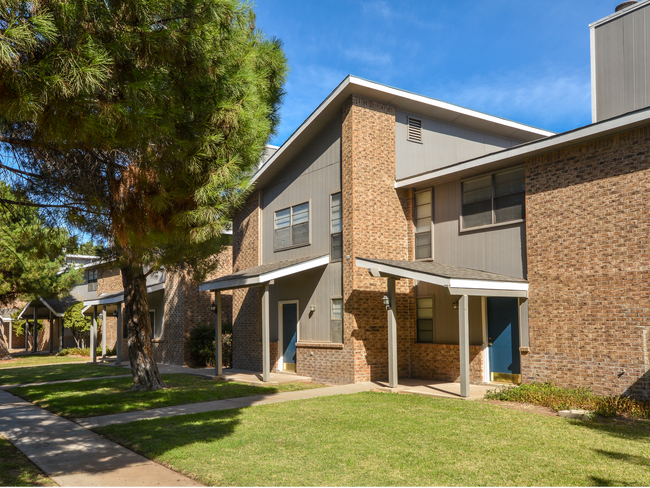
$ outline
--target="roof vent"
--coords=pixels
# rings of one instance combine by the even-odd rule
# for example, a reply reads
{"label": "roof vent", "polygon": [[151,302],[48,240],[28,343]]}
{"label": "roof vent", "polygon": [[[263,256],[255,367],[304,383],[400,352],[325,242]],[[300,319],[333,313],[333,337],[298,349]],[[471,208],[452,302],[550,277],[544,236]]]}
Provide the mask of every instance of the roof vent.
{"label": "roof vent", "polygon": [[629,7],[634,5],[638,3],[638,0],[628,0],[630,1],[626,1],[620,4],[615,8],[615,12],[618,12]]}
{"label": "roof vent", "polygon": [[421,120],[409,117],[407,118],[408,124],[407,140],[411,142],[422,143],[422,124]]}

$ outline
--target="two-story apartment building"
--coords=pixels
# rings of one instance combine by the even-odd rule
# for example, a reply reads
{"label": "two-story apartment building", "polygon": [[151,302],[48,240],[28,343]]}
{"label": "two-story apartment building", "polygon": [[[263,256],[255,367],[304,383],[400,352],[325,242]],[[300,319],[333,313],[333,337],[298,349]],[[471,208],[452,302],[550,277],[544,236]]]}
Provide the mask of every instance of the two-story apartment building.
{"label": "two-story apartment building", "polygon": [[[233,274],[205,282],[200,289],[217,293],[233,289],[233,359],[235,368],[262,370],[294,371],[326,382],[345,383],[388,378],[394,386],[400,376],[460,381],[463,395],[469,394],[469,382],[550,380],[565,386],[588,386],[601,393],[648,395],[650,308],[648,226],[649,153],[650,87],[641,72],[650,64],[646,44],[650,2],[631,3],[592,26],[592,70],[597,96],[594,124],[559,135],[350,76],[345,79],[254,175],[255,192],[234,222]],[[603,65],[623,63],[618,76]],[[628,86],[635,87],[632,96],[619,95]]]}

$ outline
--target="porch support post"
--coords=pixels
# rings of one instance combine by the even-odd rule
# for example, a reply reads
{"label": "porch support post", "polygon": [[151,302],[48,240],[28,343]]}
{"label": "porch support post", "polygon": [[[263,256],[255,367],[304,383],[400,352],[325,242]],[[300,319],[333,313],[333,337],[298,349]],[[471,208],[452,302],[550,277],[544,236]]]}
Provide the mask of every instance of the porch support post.
{"label": "porch support post", "polygon": [[262,332],[263,366],[263,382],[270,382],[270,327],[269,320],[270,316],[269,309],[269,284],[263,286],[262,305]]}
{"label": "porch support post", "polygon": [[122,304],[118,302],[117,307],[117,317],[116,322],[117,322],[116,326],[117,330],[116,351],[116,355],[117,355],[115,363],[116,366],[121,366],[122,342],[123,338],[123,334],[122,327],[123,327],[122,320]]}
{"label": "porch support post", "polygon": [[38,344],[38,324],[37,309],[38,308],[34,307],[33,318],[33,345],[32,352],[35,353],[37,352]]}
{"label": "porch support post", "polygon": [[49,353],[51,354],[53,353],[53,349],[54,343],[53,345],[54,337],[53,333],[54,331],[53,324],[52,313],[53,312],[49,311]]}
{"label": "porch support post", "polygon": [[223,359],[222,354],[223,350],[222,345],[222,313],[221,292],[217,290],[215,293],[215,303],[216,307],[215,320],[215,376],[222,376]]}
{"label": "porch support post", "polygon": [[460,384],[461,396],[466,398],[470,396],[470,391],[469,372],[470,368],[469,357],[469,329],[468,306],[468,295],[462,295],[459,300],[458,304],[459,320],[459,338],[460,360]]}
{"label": "porch support post", "polygon": [[106,310],[106,305],[103,306],[102,315],[102,359],[105,360],[106,358],[106,321],[107,317]]}
{"label": "porch support post", "polygon": [[97,355],[96,351],[97,345],[96,346],[97,336],[97,306],[93,306],[93,312],[91,325],[90,338],[90,346],[92,362],[95,363],[97,362]]}
{"label": "porch support post", "polygon": [[24,346],[26,354],[29,350],[29,345],[28,340],[30,333],[30,323],[28,319],[26,317],[25,321],[24,330],[24,336],[25,342]]}
{"label": "porch support post", "polygon": [[64,317],[58,317],[57,319],[58,331],[59,350],[63,350],[64,336]]}
{"label": "porch support post", "polygon": [[8,331],[9,329],[9,334],[8,345],[10,351],[12,348],[12,338],[13,332],[12,327],[12,320],[10,320],[8,326],[9,324]]}
{"label": "porch support post", "polygon": [[388,295],[390,307],[387,311],[388,325],[388,353],[389,385],[390,388],[396,388],[398,384],[397,344],[396,306],[395,278],[389,276],[388,281]]}

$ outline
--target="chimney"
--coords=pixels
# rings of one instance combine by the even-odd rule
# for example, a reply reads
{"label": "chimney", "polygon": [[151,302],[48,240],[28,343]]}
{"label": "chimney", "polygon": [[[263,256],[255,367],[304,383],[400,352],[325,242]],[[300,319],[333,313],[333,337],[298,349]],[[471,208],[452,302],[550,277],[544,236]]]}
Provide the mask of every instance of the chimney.
{"label": "chimney", "polygon": [[615,12],[618,12],[629,7],[638,3],[638,0],[630,0],[621,3],[615,8]]}

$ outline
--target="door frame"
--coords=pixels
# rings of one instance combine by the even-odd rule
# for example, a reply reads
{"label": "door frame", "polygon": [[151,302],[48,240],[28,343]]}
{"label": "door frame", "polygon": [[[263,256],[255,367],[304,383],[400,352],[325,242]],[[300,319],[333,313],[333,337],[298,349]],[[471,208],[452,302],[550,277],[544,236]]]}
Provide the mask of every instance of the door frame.
{"label": "door frame", "polygon": [[[488,341],[489,331],[489,327],[487,309],[487,299],[490,297],[482,297],[484,301],[483,315],[484,337],[484,345],[485,349],[484,360],[484,381],[488,383],[492,383],[492,373],[490,361],[490,347]],[[519,357],[520,371],[518,374],[513,374],[513,384],[521,384],[521,352],[520,348],[521,344],[521,299],[517,297],[517,321],[518,323],[516,328],[518,337],[518,343],[515,354]]]}
{"label": "door frame", "polygon": [[296,342],[300,341],[300,313],[299,300],[282,300],[278,302],[278,357],[277,362],[278,371],[282,372],[284,371],[283,350],[283,304],[291,304],[295,303],[297,307]]}

